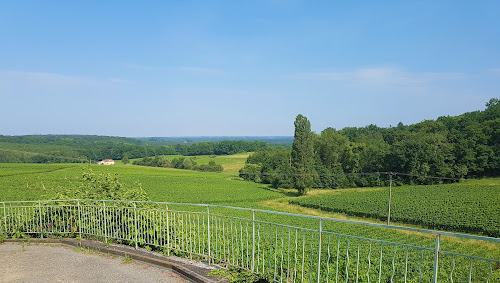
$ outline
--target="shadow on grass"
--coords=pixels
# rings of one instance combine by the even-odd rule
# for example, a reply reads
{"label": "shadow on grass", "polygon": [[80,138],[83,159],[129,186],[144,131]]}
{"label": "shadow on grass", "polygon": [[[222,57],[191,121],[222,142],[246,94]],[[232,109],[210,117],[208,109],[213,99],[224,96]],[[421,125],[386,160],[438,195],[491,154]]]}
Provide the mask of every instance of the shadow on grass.
{"label": "shadow on grass", "polygon": [[265,186],[259,187],[262,189],[273,192],[281,194],[284,197],[297,197],[301,195],[296,191],[291,190],[287,189],[279,188],[274,188],[270,185]]}

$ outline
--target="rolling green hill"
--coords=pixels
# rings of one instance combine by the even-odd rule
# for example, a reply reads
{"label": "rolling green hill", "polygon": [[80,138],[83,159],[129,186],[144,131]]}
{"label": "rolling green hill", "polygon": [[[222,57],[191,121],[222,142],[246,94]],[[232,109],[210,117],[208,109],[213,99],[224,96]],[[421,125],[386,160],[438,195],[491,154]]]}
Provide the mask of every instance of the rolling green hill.
{"label": "rolling green hill", "polygon": [[[296,195],[286,190],[273,190],[266,185],[243,181],[233,174],[197,172],[196,171],[126,165],[103,166],[89,165],[95,173],[107,172],[118,175],[121,182],[128,186],[134,186],[134,182],[140,182],[152,201],[219,204],[230,206],[282,210],[278,207],[270,208],[262,203]],[[88,165],[76,164],[0,164],[0,201],[51,199],[56,192],[78,187],[81,182],[82,169],[86,169]],[[422,247],[433,248],[435,241],[433,237],[415,232],[405,232],[345,223],[324,221],[323,230],[337,233],[392,242],[409,244]],[[449,237],[442,237],[441,248],[447,251],[496,259],[500,258],[500,249],[498,244],[475,241],[466,241]],[[314,229],[318,228],[318,220],[279,215],[259,214],[259,218],[263,221]],[[440,190],[450,190],[450,186],[462,195],[466,194],[467,186],[460,188],[461,184],[454,185],[407,187],[395,188],[394,203],[399,202],[397,194],[414,194],[418,192],[423,195]],[[479,203],[462,202],[459,218],[469,219],[467,211],[472,210],[489,217],[496,217],[495,210],[499,207],[493,198],[493,203],[482,202],[478,197]],[[360,189],[349,190],[349,189],[332,191],[328,194],[324,194],[324,199],[346,196],[346,200],[355,199]],[[363,199],[373,199],[374,203],[383,203],[384,189],[376,188],[359,195]],[[469,264],[456,260],[455,278],[466,278]],[[453,257],[443,255],[440,259],[441,271],[450,273]],[[236,210],[214,209],[213,213],[228,213],[232,216],[249,218],[248,212]],[[491,182],[498,193],[498,179],[489,179],[483,183],[477,182],[469,184],[476,191]],[[473,267],[480,278],[486,278],[488,274],[488,266],[478,264]],[[397,270],[404,269],[404,250],[398,250],[398,255],[395,259]],[[422,260],[427,269],[433,260],[433,253],[427,253]],[[500,269],[495,268],[489,282],[500,278]],[[363,244],[359,249],[365,258],[369,251],[368,246]],[[386,246],[383,252],[392,255],[392,247]],[[336,237],[327,236],[328,241],[336,241]],[[421,259],[413,253],[410,257],[416,260]],[[378,191],[382,193],[379,201],[376,197]],[[384,270],[384,274],[390,274],[390,269]],[[370,212],[370,205],[363,208]],[[417,268],[419,264],[412,264],[412,268]],[[483,190],[481,196],[488,197]],[[300,199],[305,202],[309,197]],[[282,231],[287,229],[285,225]],[[207,159],[212,157],[201,157]]]}
{"label": "rolling green hill", "polygon": [[[280,193],[269,190],[265,185],[242,181],[230,174],[214,173],[165,168],[157,168],[127,165],[101,166],[91,164],[90,168],[97,173],[106,172],[117,174],[122,182],[131,186],[136,182],[140,182],[152,200],[159,201],[222,204],[237,206],[248,206],[253,203],[262,200],[280,197]],[[89,165],[71,164],[0,164],[0,200],[34,200],[51,198],[56,192],[79,187],[82,171]]]}
{"label": "rolling green hill", "polygon": [[[419,186],[405,186],[392,188],[391,221],[414,224],[433,229],[482,234],[496,237],[500,237],[500,178],[450,184]],[[354,216],[387,220],[389,193],[389,188],[368,188],[364,189],[342,189],[319,195],[312,196],[290,201],[290,203],[326,211],[343,213]]]}

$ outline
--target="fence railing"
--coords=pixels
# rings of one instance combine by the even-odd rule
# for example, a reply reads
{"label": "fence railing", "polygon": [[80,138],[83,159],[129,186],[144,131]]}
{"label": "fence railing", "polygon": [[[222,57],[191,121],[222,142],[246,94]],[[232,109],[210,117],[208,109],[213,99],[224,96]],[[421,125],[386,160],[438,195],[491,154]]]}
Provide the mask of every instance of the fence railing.
{"label": "fence railing", "polygon": [[[42,201],[0,202],[0,236],[19,237],[26,234],[40,237],[61,236],[91,238],[119,241],[136,246],[147,246],[163,251],[166,255],[174,254],[225,266],[233,266],[266,275],[276,282],[438,282],[500,282],[499,238],[494,238],[448,232],[361,222],[270,211],[214,205],[153,202],[93,200],[52,200]],[[445,245],[452,250],[444,250]]]}

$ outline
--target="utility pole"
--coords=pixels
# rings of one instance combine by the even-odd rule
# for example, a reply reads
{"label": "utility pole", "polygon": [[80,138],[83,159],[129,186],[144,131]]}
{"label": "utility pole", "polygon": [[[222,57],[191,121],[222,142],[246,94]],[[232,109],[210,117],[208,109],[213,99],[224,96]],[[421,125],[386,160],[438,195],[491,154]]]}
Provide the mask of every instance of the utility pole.
{"label": "utility pole", "polygon": [[393,172],[389,172],[390,185],[389,196],[388,213],[387,225],[390,225],[390,214],[391,206],[392,190],[392,178]]}

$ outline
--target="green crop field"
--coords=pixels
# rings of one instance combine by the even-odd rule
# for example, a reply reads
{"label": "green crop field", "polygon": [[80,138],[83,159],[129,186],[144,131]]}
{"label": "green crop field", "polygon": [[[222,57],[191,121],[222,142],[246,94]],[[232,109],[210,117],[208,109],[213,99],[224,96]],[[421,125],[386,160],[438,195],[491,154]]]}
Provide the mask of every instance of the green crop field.
{"label": "green crop field", "polygon": [[[232,155],[204,155],[194,156],[172,155],[164,155],[162,156],[170,160],[177,158],[181,158],[181,157],[193,159],[198,165],[207,164],[211,161],[213,161],[217,164],[221,164],[224,169],[223,172],[226,173],[237,174],[242,167],[244,167],[246,161],[248,157],[252,152],[246,153],[240,153]],[[131,159],[130,162],[131,163],[139,159]],[[121,161],[118,161],[118,164],[121,164]]]}
{"label": "green crop field", "polygon": [[[96,173],[104,172],[115,173],[124,184],[131,186],[137,181],[142,185],[152,200],[159,201],[222,204],[238,206],[248,206],[253,202],[280,197],[280,193],[268,189],[265,185],[242,181],[231,174],[203,172],[166,168],[160,168],[126,165],[103,166],[93,165],[89,167]],[[88,165],[76,164],[56,164],[52,165],[34,164],[0,164],[0,200],[33,200],[51,198],[56,192],[63,191],[69,188],[75,188],[79,186],[83,168],[84,170]]]}
{"label": "green crop field", "polygon": [[[418,225],[424,227],[446,230],[498,236],[500,224],[500,188],[500,179],[487,179],[482,181],[470,181],[458,184],[426,186],[406,186],[393,188],[391,219],[398,222]],[[126,165],[104,166],[93,165],[89,167],[97,173],[106,172],[117,174],[121,182],[132,187],[137,182],[141,184],[152,201],[220,204],[234,206],[262,208],[269,209],[269,206],[263,206],[258,202],[286,197],[291,195],[286,191],[270,189],[269,186],[240,180],[235,174],[202,172],[187,170]],[[82,172],[89,165],[75,164],[0,164],[0,200],[33,200],[53,198],[56,192],[64,191],[70,188],[76,188],[80,185]],[[326,211],[339,212],[354,216],[385,220],[387,215],[388,188],[369,188],[365,189],[346,189],[329,191],[322,194],[292,199],[291,203]],[[238,164],[239,157],[227,156],[220,160],[226,160],[226,164]],[[214,157],[204,156],[197,159],[200,163],[207,162]],[[231,159],[238,160],[231,163]]]}
{"label": "green crop field", "polygon": [[[391,213],[391,220],[399,222],[414,224],[433,229],[481,234],[500,237],[500,179],[487,179],[478,181],[470,181],[462,183],[441,185],[396,187],[392,190]],[[342,189],[323,194],[289,201],[293,204],[333,212],[347,213],[347,215],[387,220],[388,210],[389,188],[369,188],[367,189]]]}
{"label": "green crop field", "polygon": [[[91,169],[97,173],[105,172],[118,174],[119,180],[130,187],[136,182],[141,183],[151,200],[156,201],[221,204],[230,206],[259,208],[280,210],[280,208],[269,208],[260,202],[280,199],[293,196],[288,190],[272,190],[266,185],[243,181],[234,174],[201,172],[186,170],[125,165],[106,166],[90,165]],[[49,199],[57,192],[80,186],[82,172],[88,165],[76,164],[0,164],[0,201]],[[498,179],[489,179],[490,187],[488,181],[466,184],[394,188],[394,215],[398,214],[398,202],[402,193],[414,193],[434,195],[437,191],[442,190],[441,198],[446,190],[456,196],[465,196],[468,187],[472,187],[486,199],[491,198],[490,202],[484,201],[479,197],[474,198],[475,202],[464,202],[461,210],[454,210],[464,215],[470,211],[482,210],[482,214],[494,219],[498,214]],[[433,248],[435,241],[432,236],[411,232],[407,233],[391,230],[344,223],[325,221],[322,228],[326,231],[424,247]],[[496,259],[500,258],[500,248],[497,244],[443,237],[441,244],[442,250]],[[310,219],[275,215],[260,214],[256,217],[262,221],[286,224],[286,225],[317,229],[319,221]],[[351,190],[335,190],[318,198],[323,198],[348,196],[355,199],[360,189]],[[361,193],[369,198],[380,195],[380,199],[388,190],[384,188],[375,188]],[[214,210],[214,213],[229,213],[233,216],[251,218],[247,211]],[[442,256],[442,271],[449,273],[451,269],[451,256]],[[397,270],[403,268],[404,251],[399,249],[395,258]],[[456,274],[467,274],[468,264],[457,261]],[[433,254],[424,254],[424,266],[432,264]],[[500,278],[500,269],[494,268],[490,282]],[[489,267],[476,265],[477,271],[486,276]],[[366,257],[369,247],[362,243],[360,250],[361,256]],[[383,249],[390,260],[393,252],[389,245]],[[198,162],[208,162],[211,157],[199,157]],[[299,198],[304,202],[318,197]],[[488,187],[496,193],[486,195]],[[328,236],[328,241],[336,241],[335,237]],[[345,249],[345,242],[340,245]],[[355,244],[349,249],[356,249]],[[419,256],[411,254],[410,258]],[[390,274],[391,270],[383,271]],[[282,229],[280,233],[287,232]],[[416,264],[413,268],[419,268]]]}

